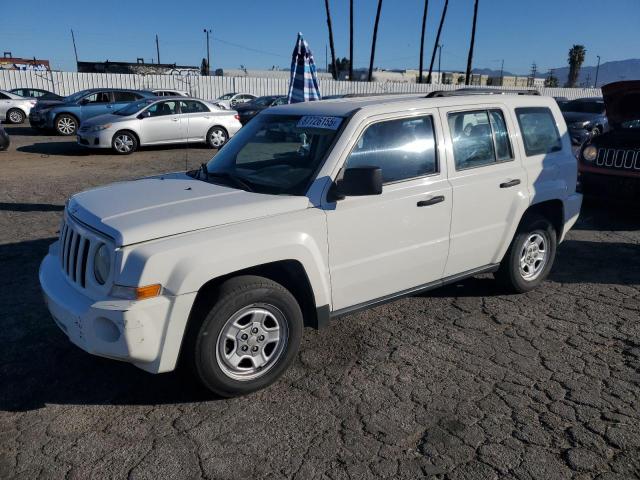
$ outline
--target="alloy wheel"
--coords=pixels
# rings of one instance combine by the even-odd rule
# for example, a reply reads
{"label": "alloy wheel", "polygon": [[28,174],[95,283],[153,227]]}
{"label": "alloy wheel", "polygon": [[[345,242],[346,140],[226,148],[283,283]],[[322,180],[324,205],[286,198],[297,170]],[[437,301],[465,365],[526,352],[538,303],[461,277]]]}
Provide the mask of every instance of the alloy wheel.
{"label": "alloy wheel", "polygon": [[125,134],[118,134],[114,139],[113,144],[115,149],[120,153],[129,153],[133,150],[134,142],[133,138],[129,135]]}
{"label": "alloy wheel", "polygon": [[240,381],[246,381],[253,380],[264,375],[274,366],[285,351],[288,341],[288,330],[287,323],[281,311],[273,305],[265,304],[253,304],[241,309],[230,317],[221,330],[217,340],[216,357],[218,366],[228,377]]}
{"label": "alloy wheel", "polygon": [[59,132],[65,135],[70,135],[74,133],[76,129],[75,121],[68,117],[64,117],[59,119],[57,123],[57,127]]}
{"label": "alloy wheel", "polygon": [[544,232],[540,231],[535,231],[529,235],[527,239],[522,246],[519,259],[520,273],[523,279],[530,281],[535,280],[543,271],[548,259],[549,243]]}
{"label": "alloy wheel", "polygon": [[24,119],[24,115],[20,111],[16,110],[12,110],[9,114],[9,120],[10,122],[15,124],[19,123],[23,123]]}

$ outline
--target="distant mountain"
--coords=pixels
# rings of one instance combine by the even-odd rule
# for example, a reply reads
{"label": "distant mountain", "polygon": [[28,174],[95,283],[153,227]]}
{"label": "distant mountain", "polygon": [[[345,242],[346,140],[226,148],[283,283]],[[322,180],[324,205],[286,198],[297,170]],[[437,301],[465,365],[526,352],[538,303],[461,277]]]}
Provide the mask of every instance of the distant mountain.
{"label": "distant mountain", "polygon": [[[624,80],[636,80],[640,79],[640,59],[626,59],[628,60],[606,62],[601,64],[598,73],[598,86],[617,81]],[[578,86],[593,86],[595,82],[596,66],[583,66],[580,71],[578,82]],[[568,78],[569,66],[554,68],[554,75],[558,78],[560,87],[564,86]],[[473,69],[473,73],[475,73],[497,77],[501,74],[499,70],[481,68]],[[548,72],[538,72],[537,77],[546,77]],[[502,75],[509,76],[514,75],[513,73],[505,71]],[[518,76],[526,76],[529,74],[521,74]]]}
{"label": "distant mountain", "polygon": [[[598,86],[617,81],[624,80],[636,80],[640,79],[640,59],[630,59],[626,60],[601,63],[598,74]],[[596,66],[583,66],[580,71],[578,82],[578,86],[589,86],[594,85],[596,70]],[[568,77],[569,66],[558,68],[554,70],[554,75],[558,78],[560,86],[564,86]]]}

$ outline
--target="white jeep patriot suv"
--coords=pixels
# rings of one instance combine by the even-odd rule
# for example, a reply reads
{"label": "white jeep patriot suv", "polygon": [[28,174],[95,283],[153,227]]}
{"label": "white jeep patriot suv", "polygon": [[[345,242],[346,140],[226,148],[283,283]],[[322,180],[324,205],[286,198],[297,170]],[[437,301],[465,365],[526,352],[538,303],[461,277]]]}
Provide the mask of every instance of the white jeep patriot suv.
{"label": "white jeep patriot suv", "polygon": [[475,95],[428,98],[416,95],[325,101],[273,107],[257,116],[201,169],[118,183],[76,194],[67,203],[58,241],[52,244],[38,274],[53,319],[74,344],[90,353],[129,362],[151,373],[172,371],[180,361],[191,366],[198,380],[222,397],[242,394],[267,386],[280,376],[297,354],[304,326],[323,327],[333,318],[480,273],[491,272],[507,289],[524,293],[540,284],[552,268],[557,245],[578,218],[582,195],[575,193],[577,168],[564,120],[553,99],[536,96]]}

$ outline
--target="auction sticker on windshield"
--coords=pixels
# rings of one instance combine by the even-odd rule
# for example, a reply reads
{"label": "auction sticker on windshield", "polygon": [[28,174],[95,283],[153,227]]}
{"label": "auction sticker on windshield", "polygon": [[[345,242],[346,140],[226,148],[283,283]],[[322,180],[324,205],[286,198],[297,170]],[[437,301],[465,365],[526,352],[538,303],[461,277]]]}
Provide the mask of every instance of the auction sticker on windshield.
{"label": "auction sticker on windshield", "polygon": [[340,125],[342,119],[341,117],[323,116],[304,116],[298,121],[297,126],[299,128],[316,128],[332,130],[337,130]]}

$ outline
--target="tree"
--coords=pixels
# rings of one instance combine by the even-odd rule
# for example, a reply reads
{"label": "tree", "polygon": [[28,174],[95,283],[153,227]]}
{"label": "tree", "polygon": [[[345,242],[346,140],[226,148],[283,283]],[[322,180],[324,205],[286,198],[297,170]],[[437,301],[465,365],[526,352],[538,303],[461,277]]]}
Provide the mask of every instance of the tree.
{"label": "tree", "polygon": [[370,60],[368,76],[368,81],[371,82],[372,78],[374,62],[376,44],[377,40],[377,35],[382,4],[382,0],[378,0],[377,10],[376,15],[374,26],[372,44]]}
{"label": "tree", "polygon": [[337,71],[333,71],[333,65],[329,65],[329,71],[335,79],[339,79],[342,72],[348,73],[351,69],[351,62],[345,56],[341,59],[337,58],[336,63]]}
{"label": "tree", "polygon": [[353,81],[353,56],[354,45],[353,38],[354,30],[353,26],[354,16],[354,7],[353,0],[350,0],[350,34],[349,67],[349,81]]}
{"label": "tree", "polygon": [[430,0],[425,0],[422,22],[421,36],[420,49],[419,70],[418,83],[422,83],[423,79],[423,65],[424,47],[424,43],[426,24],[428,8],[428,1]]}
{"label": "tree", "polygon": [[203,58],[201,64],[200,72],[202,76],[208,76],[209,74],[209,67],[206,58]]}
{"label": "tree", "polygon": [[544,85],[545,87],[554,88],[558,87],[559,86],[559,82],[557,77],[552,73],[554,72],[550,72],[548,76],[545,80]]}
{"label": "tree", "polygon": [[569,69],[568,80],[565,86],[572,88],[576,86],[579,75],[580,69],[585,59],[586,49],[583,45],[576,44],[569,50],[568,59]]}
{"label": "tree", "polygon": [[474,5],[474,11],[472,29],[469,51],[468,56],[467,66],[465,80],[465,86],[470,84],[473,59],[473,54],[475,41],[475,37],[477,21],[478,8],[479,0],[475,0]]}
{"label": "tree", "polygon": [[330,15],[329,1],[325,0],[325,4],[327,21],[330,47],[332,63],[334,75],[334,79],[336,79],[335,72],[337,72],[336,63],[333,35],[332,28],[331,13]]}
{"label": "tree", "polygon": [[437,49],[439,44],[441,33],[445,19],[448,6],[449,0],[445,0],[442,14],[439,26],[436,37],[431,59],[428,76],[427,77],[427,83],[431,84],[432,78],[432,74],[433,66],[435,59]]}

